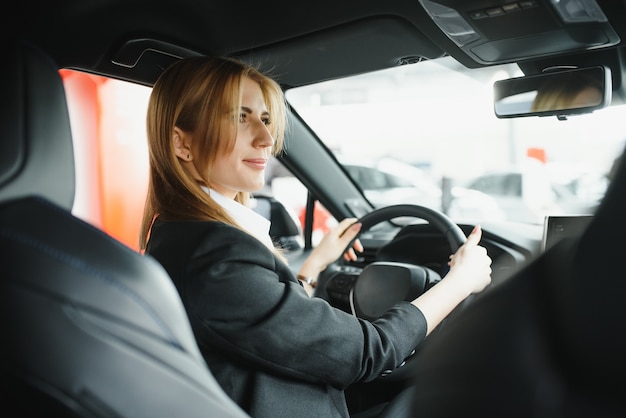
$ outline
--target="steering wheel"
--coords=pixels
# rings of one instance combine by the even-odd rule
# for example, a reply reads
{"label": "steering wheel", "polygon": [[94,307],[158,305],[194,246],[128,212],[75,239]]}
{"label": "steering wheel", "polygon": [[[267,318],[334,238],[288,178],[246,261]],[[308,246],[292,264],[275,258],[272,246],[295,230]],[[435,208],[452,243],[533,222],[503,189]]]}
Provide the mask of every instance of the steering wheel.
{"label": "steering wheel", "polygon": [[[355,316],[373,321],[398,302],[413,300],[441,280],[441,276],[429,268],[409,263],[390,261],[376,261],[367,265],[363,268],[352,266],[341,257],[320,273],[314,295],[330,302],[343,301],[347,303]],[[376,209],[358,220],[362,225],[359,235],[355,239],[379,223],[402,217],[413,217],[425,220],[447,239],[452,255],[465,242],[466,237],[461,228],[443,213],[423,206],[407,204],[399,204]],[[351,248],[354,240],[345,249]]]}
{"label": "steering wheel", "polygon": [[[351,266],[341,257],[320,273],[314,295],[329,301],[336,299],[354,303],[352,312],[360,317],[371,320],[376,318],[394,304],[402,300],[413,300],[441,279],[439,274],[428,268],[413,264],[385,261],[377,261],[368,265],[363,269]],[[413,217],[425,220],[446,238],[452,254],[465,242],[466,237],[461,228],[443,213],[423,206],[407,204],[399,204],[376,209],[358,220],[362,225],[360,232],[355,239],[379,223],[402,217]],[[353,241],[346,246],[346,251],[353,246]]]}

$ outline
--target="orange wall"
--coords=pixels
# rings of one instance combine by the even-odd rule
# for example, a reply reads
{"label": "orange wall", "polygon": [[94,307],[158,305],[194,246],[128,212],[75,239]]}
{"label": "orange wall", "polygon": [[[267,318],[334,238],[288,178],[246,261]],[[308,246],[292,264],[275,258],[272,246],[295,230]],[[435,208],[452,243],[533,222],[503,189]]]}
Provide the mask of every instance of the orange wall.
{"label": "orange wall", "polygon": [[66,89],[75,147],[77,187],[74,211],[75,215],[100,228],[133,249],[138,249],[138,236],[147,186],[148,170],[147,145],[145,135],[145,115],[150,88],[63,69],[61,73]]}

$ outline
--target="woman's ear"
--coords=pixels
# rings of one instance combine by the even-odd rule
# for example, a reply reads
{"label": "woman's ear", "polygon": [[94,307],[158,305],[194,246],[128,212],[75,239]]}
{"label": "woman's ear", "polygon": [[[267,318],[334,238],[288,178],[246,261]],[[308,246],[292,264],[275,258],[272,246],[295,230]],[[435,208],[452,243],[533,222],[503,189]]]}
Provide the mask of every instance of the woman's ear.
{"label": "woman's ear", "polygon": [[191,136],[186,134],[186,133],[177,127],[175,127],[173,133],[173,137],[175,152],[176,156],[182,160],[187,162],[192,161],[191,144]]}

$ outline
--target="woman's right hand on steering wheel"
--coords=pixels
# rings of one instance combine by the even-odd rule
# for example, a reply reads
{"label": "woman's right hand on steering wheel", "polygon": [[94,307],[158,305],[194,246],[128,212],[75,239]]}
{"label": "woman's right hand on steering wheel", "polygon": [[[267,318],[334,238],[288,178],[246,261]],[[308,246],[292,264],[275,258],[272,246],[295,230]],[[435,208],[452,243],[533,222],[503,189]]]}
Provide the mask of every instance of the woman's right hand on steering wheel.
{"label": "woman's right hand on steering wheel", "polygon": [[[345,218],[324,236],[320,242],[313,250],[301,267],[299,274],[305,277],[315,277],[330,264],[339,258],[343,254],[343,259],[347,261],[355,261],[357,257],[355,251],[362,252],[363,247],[360,241],[356,238],[361,229],[361,225],[356,218]],[[347,249],[345,248],[354,240],[351,247]]]}

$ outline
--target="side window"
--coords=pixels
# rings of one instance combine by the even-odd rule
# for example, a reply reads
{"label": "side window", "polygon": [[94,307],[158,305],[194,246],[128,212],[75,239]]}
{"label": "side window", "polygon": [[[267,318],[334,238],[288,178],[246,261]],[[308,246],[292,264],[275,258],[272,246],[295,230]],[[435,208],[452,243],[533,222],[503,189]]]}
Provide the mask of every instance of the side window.
{"label": "side window", "polygon": [[[284,205],[299,221],[299,226],[303,232],[305,224],[306,207],[308,195],[308,191],[304,185],[285,167],[277,160],[277,159],[271,158],[266,174],[266,186],[260,193],[274,198]],[[326,210],[322,204],[316,202],[314,209],[312,240],[312,244],[315,245],[320,241],[324,234],[330,230],[337,222],[333,216]]]}
{"label": "side window", "polygon": [[94,225],[133,249],[138,249],[138,238],[148,179],[148,164],[145,120],[150,88],[122,81],[71,70],[60,70],[65,87],[73,135],[76,173],[76,192],[73,210],[74,215]]}

